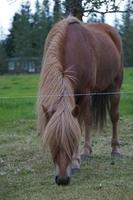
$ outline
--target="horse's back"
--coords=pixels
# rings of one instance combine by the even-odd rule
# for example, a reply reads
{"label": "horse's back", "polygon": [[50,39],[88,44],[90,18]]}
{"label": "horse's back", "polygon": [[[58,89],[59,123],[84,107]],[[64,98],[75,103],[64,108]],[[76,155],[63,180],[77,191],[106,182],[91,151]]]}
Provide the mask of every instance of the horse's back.
{"label": "horse's back", "polygon": [[122,44],[121,39],[119,34],[116,30],[116,29],[111,26],[107,24],[101,23],[97,23],[93,24],[95,23],[88,24],[90,23],[86,23],[84,26],[89,29],[92,29],[97,30],[101,32],[106,33],[112,40],[116,46],[116,47],[120,53],[121,51],[122,53]]}
{"label": "horse's back", "polygon": [[111,26],[102,24],[82,24],[75,23],[68,25],[66,36],[65,53],[65,64],[66,68],[73,66],[78,75],[77,76],[81,87],[88,84],[90,88],[102,89],[106,89],[106,86],[109,86],[117,76],[121,68],[122,64],[121,65],[122,59],[122,46],[121,41],[119,35]]}
{"label": "horse's back", "polygon": [[[88,30],[78,23],[73,23],[68,25],[66,34],[65,51],[65,65],[64,65],[66,69],[71,68],[71,70],[76,71],[76,77],[79,81],[81,86],[85,87],[83,86],[87,83],[86,82],[87,79],[90,84],[96,79],[93,77],[94,71],[91,67],[93,64],[93,58],[94,56],[92,52],[91,43],[91,42],[88,41],[92,41],[92,37],[91,33],[89,36]],[[89,45],[88,45],[89,43],[91,44]],[[89,73],[89,77],[88,75]]]}
{"label": "horse's back", "polygon": [[[101,40],[103,44],[104,45],[100,44],[104,51],[106,47],[109,47],[106,52],[101,50],[102,53],[103,51],[105,55],[104,60],[104,61],[102,62],[106,63],[106,57],[107,58],[107,62],[110,66],[111,67],[107,67],[107,72],[105,69],[105,74],[104,74],[107,78],[109,75],[110,81],[112,76],[112,79],[114,75],[113,83],[116,79],[120,87],[123,77],[123,50],[121,38],[119,34],[116,29],[111,26],[107,24],[101,23],[96,23],[94,24],[85,24],[86,28],[89,30],[91,30],[97,33],[96,35],[103,38]],[[98,86],[101,81],[100,78],[101,69],[99,69],[97,84]],[[103,63],[102,63],[103,67],[104,65]],[[106,35],[107,37],[104,36]],[[100,66],[101,67],[102,69],[102,66]],[[105,38],[105,42],[104,40]],[[111,40],[111,44],[110,42]],[[114,47],[115,45],[115,49]],[[105,65],[106,68],[106,64]]]}

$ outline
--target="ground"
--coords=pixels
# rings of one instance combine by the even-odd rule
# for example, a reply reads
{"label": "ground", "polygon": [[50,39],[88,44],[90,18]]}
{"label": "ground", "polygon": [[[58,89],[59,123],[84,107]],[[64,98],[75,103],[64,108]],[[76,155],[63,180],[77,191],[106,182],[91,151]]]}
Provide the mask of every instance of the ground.
{"label": "ground", "polygon": [[93,129],[93,157],[88,161],[82,163],[80,172],[73,177],[70,186],[64,187],[56,186],[54,182],[54,169],[49,152],[43,153],[42,151],[40,142],[36,132],[36,98],[39,75],[0,76],[0,200],[70,200],[133,200],[133,116],[133,94],[128,94],[123,92],[133,92],[133,68],[129,69],[125,69],[124,83],[122,87],[122,91],[123,93],[121,98],[120,113],[120,135],[121,151],[124,157],[112,159],[110,155],[111,149],[110,145],[111,135],[111,126],[109,121],[107,127],[100,133],[96,133]]}

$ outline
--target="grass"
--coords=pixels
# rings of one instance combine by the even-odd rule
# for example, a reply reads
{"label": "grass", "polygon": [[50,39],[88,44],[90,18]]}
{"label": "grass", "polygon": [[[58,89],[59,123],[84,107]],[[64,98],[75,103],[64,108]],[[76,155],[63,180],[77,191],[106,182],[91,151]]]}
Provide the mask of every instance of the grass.
{"label": "grass", "polygon": [[[0,99],[0,200],[57,200],[114,200],[133,200],[133,147],[132,143],[133,139],[133,94],[123,94],[121,98],[120,113],[120,132],[121,150],[124,156],[120,159],[111,159],[110,155],[111,147],[110,149],[111,127],[109,123],[100,135],[93,133],[93,158],[89,161],[82,163],[80,173],[73,177],[70,186],[66,187],[59,187],[54,184],[54,170],[49,153],[43,154],[40,146],[41,146],[36,133],[36,116],[35,109],[38,81],[39,75],[21,75],[17,76],[0,76],[0,97],[13,97],[10,99]],[[133,92],[133,69],[125,69],[124,83],[122,87],[123,92]],[[18,98],[24,96],[34,96],[31,98]]]}
{"label": "grass", "polygon": [[[123,94],[121,97],[122,101],[121,102],[120,110],[121,112],[121,116],[124,117],[125,115],[129,117],[127,118],[131,117],[129,118],[133,119],[133,93],[129,94]],[[122,88],[122,92],[133,92],[133,69],[131,68],[127,68],[129,69],[125,69],[124,76],[124,82]]]}
{"label": "grass", "polygon": [[37,75],[16,75],[14,76],[1,76],[0,79],[0,97],[6,97],[0,99],[0,114],[1,112],[0,118],[0,122],[9,121],[19,119],[35,119],[35,106],[37,91],[38,84],[38,80],[39,76]]}

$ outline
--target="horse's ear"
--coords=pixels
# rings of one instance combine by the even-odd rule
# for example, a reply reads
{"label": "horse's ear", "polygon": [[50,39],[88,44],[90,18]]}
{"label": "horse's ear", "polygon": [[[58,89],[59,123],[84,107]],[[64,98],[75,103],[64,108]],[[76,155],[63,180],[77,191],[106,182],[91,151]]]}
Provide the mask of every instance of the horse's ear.
{"label": "horse's ear", "polygon": [[47,119],[48,121],[49,117],[48,110],[46,109],[44,105],[42,105],[43,112],[44,112]]}
{"label": "horse's ear", "polygon": [[76,117],[78,116],[80,112],[80,108],[79,105],[76,105],[74,109],[72,110],[72,114],[75,118]]}

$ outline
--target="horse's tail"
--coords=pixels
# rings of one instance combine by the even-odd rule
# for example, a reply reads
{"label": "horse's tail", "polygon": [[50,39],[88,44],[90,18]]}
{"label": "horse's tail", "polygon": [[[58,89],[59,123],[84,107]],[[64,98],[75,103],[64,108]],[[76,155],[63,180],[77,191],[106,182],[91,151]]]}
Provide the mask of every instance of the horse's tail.
{"label": "horse's tail", "polygon": [[111,96],[107,93],[100,93],[102,94],[97,94],[92,96],[92,116],[94,124],[95,127],[98,128],[102,129],[106,123],[107,119],[107,114],[110,109],[110,104]]}

